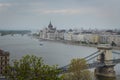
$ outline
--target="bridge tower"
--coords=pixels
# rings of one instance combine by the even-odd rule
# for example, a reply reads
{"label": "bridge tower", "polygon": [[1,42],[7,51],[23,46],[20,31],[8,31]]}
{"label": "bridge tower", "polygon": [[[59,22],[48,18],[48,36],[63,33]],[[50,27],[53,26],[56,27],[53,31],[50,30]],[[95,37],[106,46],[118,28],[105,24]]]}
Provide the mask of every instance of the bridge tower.
{"label": "bridge tower", "polygon": [[[110,77],[115,77],[115,75],[114,66],[115,66],[112,61],[113,57],[112,56],[112,47],[109,45],[107,45],[103,44],[105,45],[100,45],[96,48],[102,53],[97,57],[97,61],[106,65],[102,67],[97,67],[95,70],[95,75],[97,76]],[[111,60],[111,61],[110,62],[110,60]]]}

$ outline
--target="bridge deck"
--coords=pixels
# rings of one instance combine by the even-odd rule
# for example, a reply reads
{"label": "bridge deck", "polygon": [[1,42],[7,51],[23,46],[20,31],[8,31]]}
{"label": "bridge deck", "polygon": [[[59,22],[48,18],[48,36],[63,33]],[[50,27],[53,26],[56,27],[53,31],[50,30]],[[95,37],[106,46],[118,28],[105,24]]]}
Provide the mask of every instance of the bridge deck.
{"label": "bridge deck", "polygon": [[[86,64],[89,66],[85,69],[89,69],[97,67],[102,67],[106,65],[115,65],[119,63],[120,63],[120,59],[115,59],[113,60],[109,60],[104,63],[96,62]],[[59,68],[60,69],[65,72],[66,71],[68,70],[69,65]]]}

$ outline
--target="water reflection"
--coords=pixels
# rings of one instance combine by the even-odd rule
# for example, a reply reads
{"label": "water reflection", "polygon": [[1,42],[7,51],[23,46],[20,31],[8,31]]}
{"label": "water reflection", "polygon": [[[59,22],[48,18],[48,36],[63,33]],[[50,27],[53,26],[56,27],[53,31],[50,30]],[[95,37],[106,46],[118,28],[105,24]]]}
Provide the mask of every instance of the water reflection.
{"label": "water reflection", "polygon": [[116,77],[108,77],[96,76],[96,80],[117,80]]}

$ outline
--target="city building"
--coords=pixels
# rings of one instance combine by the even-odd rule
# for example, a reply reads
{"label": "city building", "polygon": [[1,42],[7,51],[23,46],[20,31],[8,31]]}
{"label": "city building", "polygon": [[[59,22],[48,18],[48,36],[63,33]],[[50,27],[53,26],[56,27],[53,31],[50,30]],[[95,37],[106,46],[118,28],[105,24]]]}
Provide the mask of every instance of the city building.
{"label": "city building", "polygon": [[57,40],[64,40],[64,35],[66,31],[67,30],[57,30],[56,37],[57,35]]}
{"label": "city building", "polygon": [[85,40],[85,35],[84,34],[80,34],[79,33],[78,38],[81,42],[84,42]]}
{"label": "city building", "polygon": [[66,32],[64,35],[64,40],[68,41],[72,41],[72,36],[73,32]]}
{"label": "city building", "polygon": [[97,34],[92,34],[91,38],[92,36],[92,41],[90,41],[94,44],[98,44],[100,39],[100,36]]}
{"label": "city building", "polygon": [[57,33],[57,32],[56,28],[54,28],[51,22],[50,22],[47,28],[45,28],[42,30],[40,30],[40,38],[43,39],[47,39],[52,40],[56,39]]}
{"label": "city building", "polygon": [[87,33],[83,33],[84,35],[84,42],[89,43],[87,44],[92,43],[93,39],[92,38],[92,34],[90,33],[85,34]]}
{"label": "city building", "polygon": [[108,42],[111,44],[113,42],[117,45],[115,46],[120,46],[120,35],[110,35],[108,39]]}
{"label": "city building", "polygon": [[84,39],[84,34],[78,33],[73,33],[72,38],[73,41],[82,42],[86,41]]}
{"label": "city building", "polygon": [[72,36],[72,41],[79,42],[80,42],[79,37],[78,38],[79,33],[73,33]]}
{"label": "city building", "polygon": [[9,63],[9,56],[10,56],[9,52],[6,52],[0,49],[0,77],[3,76],[3,72],[5,68]]}
{"label": "city building", "polygon": [[109,35],[104,34],[100,35],[100,41],[98,41],[102,44],[107,44],[111,41],[109,41],[109,37],[110,35]]}

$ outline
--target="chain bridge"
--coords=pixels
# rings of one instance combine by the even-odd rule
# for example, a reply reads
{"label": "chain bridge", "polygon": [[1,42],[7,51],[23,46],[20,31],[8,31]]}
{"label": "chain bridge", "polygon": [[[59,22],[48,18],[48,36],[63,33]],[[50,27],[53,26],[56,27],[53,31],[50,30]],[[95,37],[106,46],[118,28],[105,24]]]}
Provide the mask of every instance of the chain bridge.
{"label": "chain bridge", "polygon": [[[112,50],[112,47],[109,45],[101,45],[96,48],[99,49],[95,52],[83,58],[87,61],[87,67],[88,65],[87,69],[95,68],[95,70],[96,74],[103,75],[101,76],[114,77],[115,75],[114,66],[118,64],[119,62],[120,64],[120,52]],[[69,63],[68,65],[66,65],[62,67],[58,68],[63,71],[63,73],[67,72],[70,65]]]}

